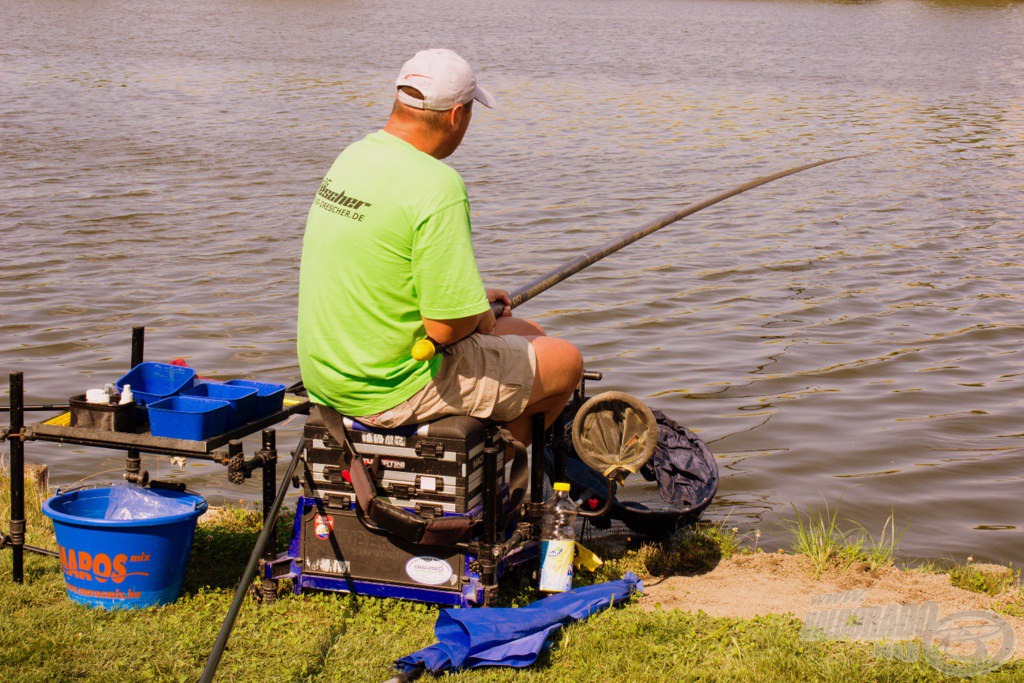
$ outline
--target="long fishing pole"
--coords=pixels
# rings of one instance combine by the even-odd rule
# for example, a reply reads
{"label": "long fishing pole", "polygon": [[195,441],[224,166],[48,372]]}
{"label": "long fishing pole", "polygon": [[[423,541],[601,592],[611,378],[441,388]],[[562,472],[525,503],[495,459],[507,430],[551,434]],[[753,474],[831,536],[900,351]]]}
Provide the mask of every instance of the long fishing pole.
{"label": "long fishing pole", "polygon": [[[70,408],[69,404],[30,404],[21,407],[23,411],[38,411],[45,412],[65,410],[64,411],[71,409]],[[0,412],[10,412],[10,406],[3,405],[5,406],[0,406]]]}
{"label": "long fishing pole", "polygon": [[[31,404],[22,406],[22,410],[27,411],[45,412],[56,411],[66,411],[70,409],[70,404]],[[287,393],[291,394],[304,389],[301,380],[285,388]],[[4,405],[0,405],[0,412],[10,412],[10,406]]]}
{"label": "long fishing pole", "polygon": [[264,526],[257,540],[236,590],[232,603],[222,624],[212,651],[208,658],[200,679],[200,683],[210,683],[216,671],[250,584],[257,570],[260,558],[271,536],[276,530],[276,522],[296,468],[300,460],[301,443],[293,453],[292,460],[282,480],[275,499],[267,515]]}
{"label": "long fishing pole", "polygon": [[[806,164],[761,177],[694,203],[668,214],[605,244],[578,256],[567,263],[539,277],[533,281],[509,293],[510,307],[515,308],[583,269],[638,240],[701,210],[754,188],[796,173],[827,164],[862,155],[849,155]],[[430,360],[441,348],[432,340],[428,338],[415,342],[411,354],[413,358],[420,361]],[[491,303],[491,309],[497,317],[506,305],[499,301]]]}

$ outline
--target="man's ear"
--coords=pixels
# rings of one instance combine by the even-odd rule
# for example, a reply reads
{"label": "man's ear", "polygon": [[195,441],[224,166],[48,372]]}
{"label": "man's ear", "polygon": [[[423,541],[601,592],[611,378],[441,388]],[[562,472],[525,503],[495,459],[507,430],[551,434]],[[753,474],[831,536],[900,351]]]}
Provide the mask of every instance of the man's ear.
{"label": "man's ear", "polygon": [[458,128],[461,123],[462,119],[466,114],[466,109],[464,104],[456,104],[449,112],[449,123],[453,129]]}

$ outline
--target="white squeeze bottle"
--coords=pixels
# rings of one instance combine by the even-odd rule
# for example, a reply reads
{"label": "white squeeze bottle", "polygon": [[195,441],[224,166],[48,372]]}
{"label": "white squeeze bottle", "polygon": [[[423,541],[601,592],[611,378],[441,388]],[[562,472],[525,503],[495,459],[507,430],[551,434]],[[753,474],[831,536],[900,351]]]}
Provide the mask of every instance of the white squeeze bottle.
{"label": "white squeeze bottle", "polygon": [[134,400],[130,385],[125,383],[120,399],[119,403],[123,405],[131,402]]}
{"label": "white squeeze bottle", "polygon": [[577,506],[569,496],[570,484],[558,481],[554,486],[555,494],[545,507],[541,530],[540,569],[539,590],[543,592],[563,592],[572,589],[573,562],[575,550],[575,533],[573,525],[578,513]]}

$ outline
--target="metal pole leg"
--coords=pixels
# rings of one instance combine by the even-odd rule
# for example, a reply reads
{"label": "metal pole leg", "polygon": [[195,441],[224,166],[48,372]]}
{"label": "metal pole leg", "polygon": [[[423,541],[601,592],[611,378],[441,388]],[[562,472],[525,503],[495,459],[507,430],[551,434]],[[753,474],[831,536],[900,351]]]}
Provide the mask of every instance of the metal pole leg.
{"label": "metal pole leg", "polygon": [[[263,519],[265,525],[272,512],[277,490],[276,478],[277,453],[276,446],[276,432],[272,429],[267,429],[262,432],[262,448],[261,452],[262,464],[262,501]],[[267,602],[275,601],[278,582],[266,576],[266,564],[277,558],[276,526],[268,538],[263,553],[263,559],[260,565],[261,581],[260,588],[263,599]]]}
{"label": "metal pole leg", "polygon": [[132,330],[131,357],[131,369],[143,362],[144,352],[144,336],[145,326],[135,326]]}
{"label": "metal pole leg", "polygon": [[530,502],[535,505],[544,505],[543,492],[544,461],[545,457],[544,448],[545,436],[544,413],[538,413],[532,417],[532,450],[531,465]]}
{"label": "metal pole leg", "polygon": [[23,563],[25,534],[24,485],[24,442],[22,438],[24,423],[23,376],[21,372],[10,373],[10,428],[9,432],[11,469],[10,494],[10,531],[12,550],[12,578],[15,583],[22,584],[24,575]]}
{"label": "metal pole leg", "polygon": [[125,470],[123,475],[123,479],[129,482],[142,486],[148,485],[149,481],[149,472],[141,469],[141,457],[140,452],[136,449],[129,449],[127,452]]}

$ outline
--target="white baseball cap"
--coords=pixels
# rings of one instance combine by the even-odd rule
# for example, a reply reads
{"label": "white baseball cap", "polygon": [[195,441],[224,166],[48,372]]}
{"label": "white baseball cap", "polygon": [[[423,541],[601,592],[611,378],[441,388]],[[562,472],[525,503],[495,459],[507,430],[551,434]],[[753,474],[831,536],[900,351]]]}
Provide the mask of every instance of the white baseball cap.
{"label": "white baseball cap", "polygon": [[486,90],[478,86],[473,71],[467,62],[453,51],[446,49],[431,49],[419,52],[402,66],[395,86],[411,86],[423,94],[424,99],[418,99],[398,89],[397,96],[399,101],[411,107],[436,111],[446,111],[451,109],[457,104],[465,104],[475,99],[490,108],[496,103],[494,97]]}

